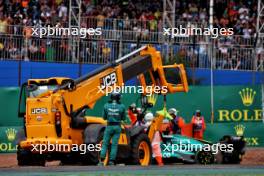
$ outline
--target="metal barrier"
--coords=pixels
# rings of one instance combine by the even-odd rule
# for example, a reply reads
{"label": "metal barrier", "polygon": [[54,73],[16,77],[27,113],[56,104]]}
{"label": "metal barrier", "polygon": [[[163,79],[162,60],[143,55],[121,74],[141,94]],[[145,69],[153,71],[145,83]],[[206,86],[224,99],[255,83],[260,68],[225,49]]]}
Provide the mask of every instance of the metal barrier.
{"label": "metal barrier", "polygon": [[253,63],[254,65],[253,54],[254,50],[251,48],[235,48],[219,47],[221,48],[217,48],[216,53],[216,57],[215,55],[216,60],[215,67],[218,69],[222,69],[241,70],[253,70],[254,68]]}
{"label": "metal barrier", "polygon": [[[102,35],[88,35],[83,39],[102,40],[121,40],[127,42],[135,42],[140,40],[142,42],[148,42],[161,43],[165,41],[166,37],[164,37],[163,29],[158,27],[158,30],[152,30],[148,28],[144,28],[145,24],[143,21],[135,20],[138,25],[134,26],[135,24],[130,21],[129,24],[131,24],[129,28],[119,27],[112,23],[118,23],[122,21],[125,23],[124,20],[112,19],[104,19],[102,24],[107,24],[100,27],[102,31]],[[6,32],[1,34],[2,35],[23,36],[27,38],[31,38],[30,33],[32,34],[32,30],[26,31],[34,27],[32,26],[10,25],[6,26]],[[178,36],[170,40],[171,43],[176,44],[180,43],[189,44],[197,43],[201,40],[207,40],[207,36],[203,35],[192,36],[186,37],[182,36]],[[235,35],[232,36],[232,40],[235,45],[239,45],[254,46],[255,39],[253,36],[249,38],[244,38],[243,36]],[[86,25],[81,27],[90,28],[97,28],[98,19],[94,18],[85,18],[84,22],[87,21]],[[182,25],[184,27],[189,26],[189,24],[202,28],[206,26],[206,23],[189,23],[182,21],[177,21],[176,26]],[[48,38],[57,38],[59,39],[68,37],[70,36],[58,36],[54,35],[52,36],[48,36]],[[223,38],[225,41],[225,37],[219,36],[216,40]],[[106,26],[114,26],[112,27],[104,27]],[[146,23],[150,23],[147,20]],[[35,26],[34,28],[40,28]]]}
{"label": "metal barrier", "polygon": [[119,48],[119,42],[96,41],[85,41],[81,42],[80,49],[80,57],[78,61],[72,59],[70,53],[74,51],[69,45],[69,39],[65,38],[57,39],[59,38],[41,38],[35,37],[29,38],[25,38],[22,36],[18,36],[0,35],[0,60],[16,60],[33,61],[52,62],[75,63],[73,62],[84,63],[106,63],[115,59],[118,58]]}

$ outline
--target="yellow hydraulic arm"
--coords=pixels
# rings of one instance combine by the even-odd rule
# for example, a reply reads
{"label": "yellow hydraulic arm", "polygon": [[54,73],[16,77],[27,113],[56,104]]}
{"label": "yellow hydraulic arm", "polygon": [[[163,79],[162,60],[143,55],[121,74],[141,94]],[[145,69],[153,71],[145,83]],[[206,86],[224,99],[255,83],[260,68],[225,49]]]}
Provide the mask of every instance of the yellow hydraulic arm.
{"label": "yellow hydraulic arm", "polygon": [[[78,111],[83,108],[93,108],[97,100],[104,96],[107,88],[112,88],[115,86],[123,86],[125,82],[134,77],[138,76],[139,79],[142,86],[147,86],[146,81],[143,74],[149,72],[152,84],[150,86],[167,86],[168,93],[172,93],[182,91],[188,92],[188,87],[186,75],[184,68],[182,64],[178,65],[177,64],[164,66],[162,64],[162,60],[160,52],[153,47],[146,45],[126,55],[112,63],[107,64],[91,72],[86,75],[75,80],[68,81],[68,82],[62,85],[57,89],[48,94],[55,94],[59,93],[63,98],[64,105],[66,110],[69,111],[69,114]],[[167,82],[164,72],[166,68],[174,68],[179,70],[181,81],[179,84],[171,84]],[[47,96],[47,94],[41,94],[40,96]]]}

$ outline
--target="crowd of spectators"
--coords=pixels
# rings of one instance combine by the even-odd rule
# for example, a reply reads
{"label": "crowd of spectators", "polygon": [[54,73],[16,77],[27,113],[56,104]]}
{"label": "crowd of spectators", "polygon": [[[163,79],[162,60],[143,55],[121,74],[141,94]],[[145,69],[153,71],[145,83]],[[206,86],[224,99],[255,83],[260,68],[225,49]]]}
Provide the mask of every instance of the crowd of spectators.
{"label": "crowd of spectators", "polygon": [[[102,2],[95,6],[88,2],[83,8],[83,16],[89,18],[87,19],[93,18],[97,19],[97,26],[107,28],[114,28],[126,30],[140,30],[149,32],[162,31],[162,19],[163,5],[161,0],[146,1],[132,0],[120,1],[120,3],[116,3],[116,1],[103,0]],[[221,28],[221,27],[228,28],[233,28],[236,35],[243,35],[244,38],[249,38],[255,34],[257,11],[257,0],[214,0],[214,27]],[[199,0],[183,0],[179,1],[176,1],[176,8],[175,12],[176,26],[184,23],[205,24],[201,26],[208,25],[209,13],[208,11],[209,7],[209,1]],[[116,24],[113,24],[113,19],[117,19]],[[85,24],[90,24],[86,22]]]}
{"label": "crowd of spectators", "polygon": [[[61,56],[65,57],[71,48],[67,40],[52,40],[46,39],[42,41],[32,39],[29,26],[56,26],[67,27],[69,15],[69,0],[0,0],[0,36],[13,37],[14,33],[18,38],[9,42],[3,37],[0,41],[0,51],[5,50],[9,52],[8,56],[15,59],[22,55],[25,55],[24,60],[31,60],[40,55],[45,60],[52,56],[47,56],[46,52],[52,53],[61,49]],[[147,39],[151,32],[161,32],[163,27],[162,15],[163,11],[163,0],[148,0],[144,1],[138,0],[82,0],[81,11],[81,27],[98,27],[107,30],[116,29],[114,30],[131,31],[139,34]],[[215,45],[217,49],[217,55],[222,62],[216,64],[220,68],[238,69],[245,65],[249,65],[247,59],[240,58],[249,58],[252,52],[238,52],[234,47],[240,46],[246,50],[249,46],[253,46],[252,43],[246,45],[245,39],[250,41],[256,32],[257,0],[214,0],[214,27],[234,28],[234,35],[242,35],[240,41],[233,38],[219,39]],[[208,27],[209,11],[209,1],[201,0],[177,0],[175,12],[176,25],[190,23]],[[199,64],[207,62],[208,58],[207,54],[208,46],[203,38],[195,41],[195,48],[190,44],[186,50],[187,57],[192,58],[198,58],[196,66],[202,66]],[[111,48],[104,44],[97,44],[100,46],[102,55],[110,55]],[[262,47],[257,50],[258,59],[258,63],[263,63],[264,52]],[[81,53],[90,53],[93,47],[86,48],[81,49]],[[178,50],[183,53],[184,47]],[[22,43],[18,41],[24,39]],[[48,48],[54,48],[54,51]],[[235,56],[240,59],[234,59]],[[108,43],[104,41],[101,43]]]}
{"label": "crowd of spectators", "polygon": [[[135,30],[142,29],[152,31],[158,31],[162,30],[162,24],[163,0],[148,0],[144,1],[138,0],[82,0],[81,12],[82,20],[82,26],[88,27],[92,24],[92,19],[96,19],[96,26],[101,27],[106,29],[113,28],[128,30]],[[4,33],[8,32],[17,33],[17,29],[8,29],[8,25],[27,25],[29,26],[40,25],[44,26],[49,25],[53,26],[58,25],[67,26],[69,14],[69,0],[0,0],[0,33]],[[214,0],[214,27],[229,27],[234,28],[235,34],[243,35],[247,39],[256,32],[255,30],[257,11],[257,0]],[[199,0],[182,0],[176,2],[175,18],[177,22],[207,23],[209,16],[209,1]],[[116,22],[114,25],[114,19]]]}

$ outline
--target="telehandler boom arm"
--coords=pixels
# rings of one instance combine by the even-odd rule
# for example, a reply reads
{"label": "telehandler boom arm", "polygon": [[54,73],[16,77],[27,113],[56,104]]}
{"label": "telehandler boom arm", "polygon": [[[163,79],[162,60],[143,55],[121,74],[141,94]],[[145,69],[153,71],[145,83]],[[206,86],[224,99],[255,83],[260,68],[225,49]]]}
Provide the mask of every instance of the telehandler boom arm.
{"label": "telehandler boom arm", "polygon": [[[182,64],[177,65],[177,64],[166,66],[162,66],[162,59],[159,51],[157,51],[154,47],[148,46],[144,46],[126,55],[112,63],[107,64],[75,80],[70,81],[67,83],[62,85],[57,89],[52,92],[55,93],[61,93],[64,99],[66,107],[70,112],[74,112],[79,110],[83,108],[93,108],[97,100],[106,94],[106,89],[110,89],[116,86],[124,86],[125,82],[134,77],[138,76],[139,79],[142,86],[146,87],[147,85],[144,75],[144,73],[149,72],[152,83],[151,86],[166,86],[169,93],[179,92],[181,91],[188,92],[188,85],[186,75],[184,68]],[[167,82],[164,71],[167,68],[174,68],[179,70],[181,81],[179,84],[171,84]]]}

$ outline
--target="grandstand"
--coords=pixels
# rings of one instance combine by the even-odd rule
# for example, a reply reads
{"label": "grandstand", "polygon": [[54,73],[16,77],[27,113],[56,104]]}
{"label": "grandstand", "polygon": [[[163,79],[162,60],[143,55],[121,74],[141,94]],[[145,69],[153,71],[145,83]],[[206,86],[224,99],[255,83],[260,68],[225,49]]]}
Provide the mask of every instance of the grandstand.
{"label": "grandstand", "polygon": [[[262,36],[257,36],[257,16],[258,4],[257,0],[215,0],[214,5],[214,27],[232,27],[234,30],[234,36],[220,36],[214,39],[208,39],[208,37],[203,35],[187,37],[181,36],[173,38],[170,42],[164,41],[163,30],[163,14],[164,6],[163,1],[156,0],[152,1],[148,0],[143,3],[138,0],[108,1],[109,0],[83,0],[81,6],[80,27],[89,28],[102,28],[102,35],[98,36],[89,36],[80,39],[78,59],[72,59],[77,46],[73,47],[70,43],[70,39],[65,36],[52,36],[40,38],[32,35],[31,27],[42,27],[49,26],[69,27],[70,2],[67,0],[38,0],[8,0],[0,2],[0,60],[16,60],[71,63],[95,63],[97,64],[109,62],[127,53],[142,44],[154,44],[156,48],[162,52],[166,61],[170,61],[183,62],[187,67],[202,68],[226,69],[239,70],[259,70],[263,69],[264,51]],[[174,27],[193,25],[203,27],[209,26],[208,22],[209,18],[209,1],[185,1],[182,0],[175,3],[175,18]],[[256,38],[258,37],[260,45],[256,46]],[[259,20],[263,23],[263,17]]]}

